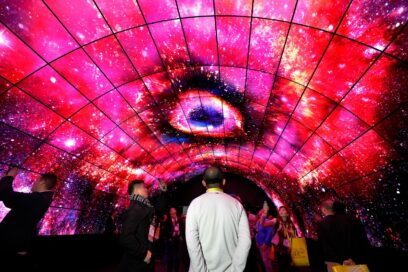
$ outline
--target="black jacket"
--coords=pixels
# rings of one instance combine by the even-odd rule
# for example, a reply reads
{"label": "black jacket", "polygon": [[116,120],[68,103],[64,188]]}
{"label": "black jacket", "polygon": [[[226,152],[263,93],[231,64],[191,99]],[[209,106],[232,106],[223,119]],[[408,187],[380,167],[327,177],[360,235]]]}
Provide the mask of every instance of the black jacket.
{"label": "black jacket", "polygon": [[176,237],[171,237],[173,236],[174,228],[172,221],[172,219],[170,215],[168,215],[168,217],[166,221],[164,222],[163,227],[163,235],[164,239],[169,240],[175,239],[173,238],[179,239],[184,236],[185,228],[184,223],[182,218],[178,218],[179,227],[180,235]]}
{"label": "black jacket", "polygon": [[343,214],[336,215],[331,215],[327,216],[318,224],[317,229],[318,240],[321,248],[324,261],[328,261],[340,263],[350,258],[358,264],[367,263],[369,244],[364,228],[360,221],[353,217]]}
{"label": "black jacket", "polygon": [[154,215],[154,208],[138,201],[131,201],[131,203],[123,218],[123,229],[120,238],[120,242],[124,249],[124,256],[121,265],[121,271],[144,271],[147,267],[144,261],[148,250],[152,251],[152,243],[148,239],[149,231]]}
{"label": "black jacket", "polygon": [[14,178],[7,175],[0,180],[0,201],[3,201],[4,205],[11,209],[9,212],[0,224],[0,245],[1,251],[14,252],[23,251],[27,251],[31,241],[36,233],[36,227],[38,223],[42,218],[48,209],[52,201],[53,192],[40,192],[28,193],[14,192],[12,185]]}

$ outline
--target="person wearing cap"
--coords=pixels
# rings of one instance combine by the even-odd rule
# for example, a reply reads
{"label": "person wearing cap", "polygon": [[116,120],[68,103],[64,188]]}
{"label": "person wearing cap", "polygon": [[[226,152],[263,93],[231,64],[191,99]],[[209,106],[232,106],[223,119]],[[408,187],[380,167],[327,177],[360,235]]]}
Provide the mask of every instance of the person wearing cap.
{"label": "person wearing cap", "polygon": [[194,199],[189,206],[186,217],[186,238],[187,246],[190,258],[190,271],[212,271],[216,272],[221,271],[244,271],[248,255],[251,245],[251,239],[248,221],[246,213],[240,202],[234,198],[223,192],[222,188],[225,184],[225,180],[220,170],[215,167],[210,167],[205,171],[202,183],[207,189],[206,193]]}

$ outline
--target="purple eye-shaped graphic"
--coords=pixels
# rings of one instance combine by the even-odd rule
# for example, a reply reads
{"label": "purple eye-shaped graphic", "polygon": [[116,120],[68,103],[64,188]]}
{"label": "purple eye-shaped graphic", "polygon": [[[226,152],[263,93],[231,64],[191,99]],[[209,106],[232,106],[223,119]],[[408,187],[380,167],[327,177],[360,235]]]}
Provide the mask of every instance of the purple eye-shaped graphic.
{"label": "purple eye-shaped graphic", "polygon": [[241,113],[233,106],[219,97],[207,91],[199,90],[190,90],[178,96],[180,103],[175,104],[170,113],[169,122],[173,127],[182,132],[199,136],[218,138],[227,138],[239,136],[243,130],[243,118]]}

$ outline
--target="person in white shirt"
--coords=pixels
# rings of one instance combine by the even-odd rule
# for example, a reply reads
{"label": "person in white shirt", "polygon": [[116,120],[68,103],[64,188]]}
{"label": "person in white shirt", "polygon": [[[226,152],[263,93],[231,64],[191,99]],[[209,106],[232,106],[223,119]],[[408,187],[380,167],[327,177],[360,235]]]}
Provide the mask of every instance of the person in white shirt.
{"label": "person in white shirt", "polygon": [[207,192],[193,200],[188,209],[186,219],[186,238],[187,246],[190,258],[190,271],[195,272],[205,272],[209,271],[214,272],[229,271],[234,272],[243,271],[245,268],[249,250],[251,246],[251,240],[248,221],[246,213],[240,202],[234,198],[223,192],[222,188],[225,184],[225,180],[221,171],[215,167],[209,167],[204,174],[203,185],[207,188]]}

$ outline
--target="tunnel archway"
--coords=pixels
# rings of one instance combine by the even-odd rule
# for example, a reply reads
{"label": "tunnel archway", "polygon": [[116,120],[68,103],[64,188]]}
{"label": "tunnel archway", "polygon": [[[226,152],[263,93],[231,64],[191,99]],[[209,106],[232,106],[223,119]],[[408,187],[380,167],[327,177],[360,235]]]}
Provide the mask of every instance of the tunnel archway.
{"label": "tunnel archway", "polygon": [[[276,207],[271,198],[265,191],[254,182],[235,173],[225,173],[224,176],[226,180],[226,184],[223,188],[224,192],[235,197],[238,197],[241,202],[248,212],[256,215],[262,207],[265,200],[271,208],[271,212],[275,217],[277,215],[276,211]],[[168,190],[172,191],[171,196],[171,203],[179,207],[188,206],[192,200],[205,192],[205,188],[202,184],[202,175],[198,175],[185,182],[176,182],[171,184]]]}
{"label": "tunnel archway", "polygon": [[[130,1],[3,1],[0,10],[0,168],[2,175],[11,163],[22,168],[15,185],[17,190],[28,191],[34,178],[47,171],[56,172],[61,182],[57,196],[41,227],[41,234],[99,233],[105,215],[91,212],[106,209],[114,214],[126,205],[126,185],[131,179],[140,178],[155,186],[158,179],[170,183],[200,175],[206,166],[213,165],[250,179],[271,196],[275,203],[287,203],[303,223],[305,234],[310,234],[317,215],[316,205],[320,197],[329,194],[343,199],[365,224],[373,244],[406,249],[408,244],[403,222],[407,221],[405,177],[407,173],[408,81],[407,34],[408,6],[404,0],[389,2],[365,0],[343,1],[239,1],[187,1],[157,1],[157,7],[146,0]],[[0,219],[8,210],[0,206]]]}

